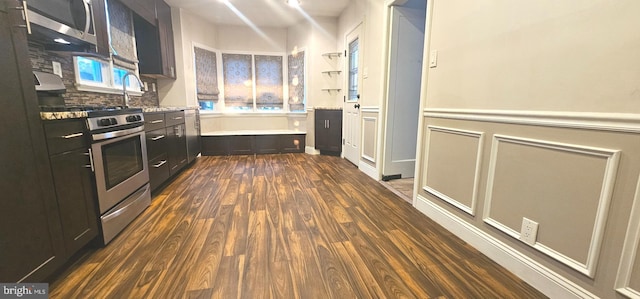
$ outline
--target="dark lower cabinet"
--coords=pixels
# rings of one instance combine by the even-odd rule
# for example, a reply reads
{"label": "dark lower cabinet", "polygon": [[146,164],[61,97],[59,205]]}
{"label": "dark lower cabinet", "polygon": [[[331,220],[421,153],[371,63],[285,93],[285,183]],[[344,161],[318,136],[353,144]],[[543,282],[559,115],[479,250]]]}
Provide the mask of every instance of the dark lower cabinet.
{"label": "dark lower cabinet", "polygon": [[[166,129],[163,125],[162,128],[146,132],[146,141],[148,160],[150,183],[151,190],[154,190],[158,187],[170,177],[170,173],[167,152],[167,148],[168,142]],[[164,121],[162,117],[162,124]]]}
{"label": "dark lower cabinet", "polygon": [[[180,172],[189,162],[187,152],[187,133],[185,121],[185,111],[174,111],[172,112],[156,112],[144,114],[147,151],[149,170],[150,183],[152,191],[157,189],[173,176]],[[194,121],[199,123],[199,118]]]}
{"label": "dark lower cabinet", "polygon": [[0,100],[3,116],[0,126],[0,193],[0,282],[43,282],[66,261],[60,216],[57,205],[46,146],[44,131],[41,124],[37,99],[34,87],[31,65],[28,56],[28,49],[25,29],[19,26],[24,24],[21,12],[15,9],[18,1],[0,1],[0,75],[0,86],[2,93]]}
{"label": "dark lower cabinet", "polygon": [[96,205],[97,195],[95,189],[93,167],[89,151],[90,143],[83,119],[71,119],[69,120],[61,120],[45,121],[44,126],[55,189],[59,212],[61,217],[62,231],[66,250],[68,255],[72,255],[91,241],[98,235],[98,219]]}
{"label": "dark lower cabinet", "polygon": [[169,143],[167,152],[169,163],[170,174],[173,175],[182,169],[187,163],[186,135],[185,134],[185,123],[180,123],[166,128],[167,133],[168,143]]}
{"label": "dark lower cabinet", "polygon": [[240,135],[206,136],[202,136],[202,156],[208,156],[231,155],[262,154],[291,153],[305,153],[306,134],[267,134],[265,135]]}
{"label": "dark lower cabinet", "polygon": [[315,126],[315,148],[323,153],[338,154],[342,151],[342,110],[336,109],[316,109],[314,114],[315,120],[314,122]]}
{"label": "dark lower cabinet", "polygon": [[95,202],[96,196],[90,159],[88,155],[87,149],[80,149],[62,153],[50,157],[55,189],[61,221],[66,251],[70,254],[75,253],[95,238],[98,234],[98,223]]}

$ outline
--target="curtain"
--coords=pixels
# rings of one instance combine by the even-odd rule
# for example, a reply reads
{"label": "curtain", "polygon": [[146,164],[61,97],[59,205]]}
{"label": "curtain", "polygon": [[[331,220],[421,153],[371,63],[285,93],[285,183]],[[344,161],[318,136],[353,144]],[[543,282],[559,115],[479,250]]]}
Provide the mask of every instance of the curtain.
{"label": "curtain", "polygon": [[256,104],[258,109],[269,110],[282,110],[283,106],[283,56],[275,56],[255,55],[256,79]]}
{"label": "curtain", "polygon": [[223,54],[222,55],[223,62],[224,86],[224,98],[226,106],[244,109],[252,109],[253,107],[252,59],[252,55],[238,54]]}
{"label": "curtain", "polygon": [[216,53],[196,47],[194,48],[195,60],[195,64],[197,88],[197,98],[201,101],[212,101],[217,102],[219,93],[217,78]]}
{"label": "curtain", "polygon": [[115,64],[134,71],[138,62],[134,37],[133,18],[131,10],[118,1],[108,0],[108,13],[110,28],[110,44]]}

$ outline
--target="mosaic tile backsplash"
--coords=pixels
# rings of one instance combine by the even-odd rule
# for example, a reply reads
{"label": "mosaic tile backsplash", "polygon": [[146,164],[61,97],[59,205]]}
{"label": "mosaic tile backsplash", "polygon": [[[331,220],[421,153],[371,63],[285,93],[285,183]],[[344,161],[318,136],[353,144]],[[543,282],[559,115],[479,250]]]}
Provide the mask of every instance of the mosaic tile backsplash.
{"label": "mosaic tile backsplash", "polygon": [[[59,54],[52,52],[46,51],[43,46],[35,43],[29,43],[29,54],[33,70],[45,72],[53,72],[52,61],[60,62],[62,68],[63,82],[67,90],[63,96],[67,105],[115,106],[122,105],[122,94],[113,94],[101,93],[78,91],[75,85],[75,76],[72,56],[68,54]],[[152,85],[157,85],[157,80],[149,77],[141,76],[141,80],[149,85],[149,91],[145,92],[142,97],[131,96],[130,101],[130,106],[143,107],[155,107],[159,106],[159,101],[158,94],[151,89]]]}

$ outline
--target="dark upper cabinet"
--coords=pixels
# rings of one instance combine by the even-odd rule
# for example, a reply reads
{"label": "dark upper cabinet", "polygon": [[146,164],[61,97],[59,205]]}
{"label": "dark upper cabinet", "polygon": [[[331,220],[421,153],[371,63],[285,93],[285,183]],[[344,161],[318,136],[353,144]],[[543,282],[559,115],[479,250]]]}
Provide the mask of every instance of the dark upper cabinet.
{"label": "dark upper cabinet", "polygon": [[2,195],[0,202],[0,282],[33,282],[44,281],[66,260],[60,218],[58,213],[50,165],[48,161],[44,132],[39,115],[39,109],[34,87],[31,66],[28,56],[27,39],[21,12],[15,9],[16,1],[0,1],[0,75],[0,87],[3,95],[0,100],[4,117],[0,121],[0,139],[3,145],[0,149],[0,188]]}
{"label": "dark upper cabinet", "polygon": [[128,7],[137,15],[141,17],[150,23],[154,24],[156,20],[156,5],[155,0],[118,0],[123,4]]}
{"label": "dark upper cabinet", "polygon": [[174,79],[176,78],[175,63],[174,37],[172,28],[171,7],[161,0],[156,0],[156,7],[159,37],[161,54],[162,70],[162,76]]}
{"label": "dark upper cabinet", "polygon": [[316,109],[314,114],[315,118],[315,148],[323,152],[340,153],[342,149],[342,110],[332,109]]}
{"label": "dark upper cabinet", "polygon": [[[171,7],[161,0],[156,0],[155,2],[151,1],[155,6],[153,21],[138,12],[141,10],[135,10],[135,6],[128,6],[134,10],[134,25],[139,64],[140,73],[148,76],[175,79],[175,56],[171,14]],[[141,1],[148,3],[150,1]]]}
{"label": "dark upper cabinet", "polygon": [[107,16],[108,18],[106,7],[105,0],[95,0],[91,3],[93,4],[94,24],[96,32],[97,43],[96,48],[96,53],[102,56],[106,57],[110,57],[111,49],[109,39],[108,27]]}
{"label": "dark upper cabinet", "polygon": [[90,145],[84,133],[86,129],[83,119],[48,121],[44,124],[47,140],[55,190],[62,227],[64,241],[67,254],[72,255],[95,238],[98,234],[98,218],[96,210],[96,194],[94,182],[93,168],[89,150]]}

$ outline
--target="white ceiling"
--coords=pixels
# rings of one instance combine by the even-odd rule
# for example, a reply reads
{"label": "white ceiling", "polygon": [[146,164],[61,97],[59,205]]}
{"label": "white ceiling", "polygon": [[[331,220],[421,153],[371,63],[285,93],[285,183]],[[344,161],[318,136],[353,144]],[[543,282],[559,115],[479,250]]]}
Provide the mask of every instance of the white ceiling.
{"label": "white ceiling", "polygon": [[[288,27],[296,23],[304,18],[303,13],[287,5],[284,0],[165,0],[170,6],[182,8],[192,14],[198,15],[215,24],[238,25],[247,25],[230,7],[233,6],[250,21],[257,26],[262,27]],[[350,0],[301,0],[300,9],[312,17],[338,17],[347,5]],[[224,2],[228,1],[229,5]]]}

